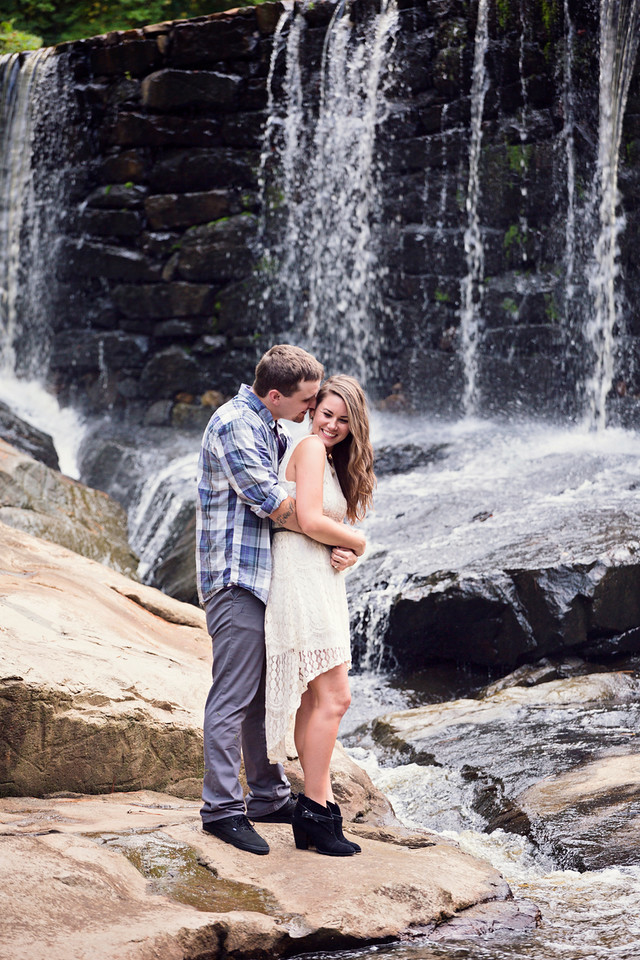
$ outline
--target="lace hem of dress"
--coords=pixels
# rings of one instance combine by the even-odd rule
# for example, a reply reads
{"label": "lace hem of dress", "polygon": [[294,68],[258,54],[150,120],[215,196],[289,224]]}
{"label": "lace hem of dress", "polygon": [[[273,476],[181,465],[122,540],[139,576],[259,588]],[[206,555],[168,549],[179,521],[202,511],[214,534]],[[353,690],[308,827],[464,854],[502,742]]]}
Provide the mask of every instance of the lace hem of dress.
{"label": "lace hem of dress", "polygon": [[345,658],[344,645],[337,648],[290,651],[267,656],[266,667],[266,701],[268,705],[265,722],[266,730],[267,754],[271,762],[280,762],[288,758],[293,760],[297,755],[293,735],[296,713],[300,705],[302,696],[311,680],[344,662],[351,668],[351,660]]}

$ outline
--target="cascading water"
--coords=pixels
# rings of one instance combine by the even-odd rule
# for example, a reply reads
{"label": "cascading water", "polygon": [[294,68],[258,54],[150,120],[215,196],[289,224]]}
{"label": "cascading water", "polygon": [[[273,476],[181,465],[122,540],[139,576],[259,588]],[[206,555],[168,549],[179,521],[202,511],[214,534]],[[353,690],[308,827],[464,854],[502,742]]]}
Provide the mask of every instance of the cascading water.
{"label": "cascading water", "polygon": [[621,305],[622,294],[618,287],[618,279],[620,275],[618,238],[624,227],[624,218],[620,212],[620,195],[618,187],[619,156],[625,107],[640,40],[640,2],[636,0],[600,0],[600,77],[598,162],[599,232],[594,251],[594,263],[589,280],[593,301],[592,314],[586,326],[586,338],[592,354],[591,373],[586,379],[585,389],[586,421],[590,428],[603,428],[606,424],[606,401],[614,376],[616,328],[622,326]]}
{"label": "cascading water", "polygon": [[46,355],[46,339],[39,338],[39,350],[26,357],[17,357],[16,339],[23,336],[28,323],[22,323],[26,313],[34,307],[33,298],[24,296],[23,280],[38,271],[38,264],[32,261],[39,256],[39,227],[32,160],[36,121],[42,107],[41,82],[51,51],[45,48],[24,57],[18,54],[3,57],[0,61],[0,80],[2,92],[0,103],[0,128],[2,132],[0,162],[2,177],[2,193],[0,197],[0,248],[3,252],[0,268],[0,370],[14,372],[19,361],[29,374],[30,367],[38,364]]}
{"label": "cascading water", "polygon": [[0,57],[0,167],[1,181],[0,204],[0,396],[19,416],[53,436],[63,472],[76,476],[76,457],[83,431],[79,418],[71,409],[61,411],[55,399],[44,387],[50,349],[50,302],[56,281],[54,243],[65,207],[64,172],[46,168],[46,182],[39,164],[44,143],[53,156],[65,129],[57,111],[64,111],[66,96],[58,59],[49,47],[32,53]]}
{"label": "cascading water", "polygon": [[466,205],[468,222],[464,237],[467,272],[462,282],[461,295],[461,340],[465,379],[463,405],[464,413],[471,414],[477,411],[477,357],[482,327],[482,285],[484,270],[484,248],[478,213],[480,190],[479,163],[482,140],[482,121],[487,82],[485,60],[488,42],[488,0],[479,0],[476,31],[471,99],[471,139],[469,151],[469,175]]}
{"label": "cascading water", "polygon": [[565,295],[568,316],[571,316],[571,305],[574,296],[576,247],[575,238],[576,220],[575,199],[576,187],[574,125],[575,121],[574,109],[573,65],[575,34],[569,8],[569,0],[564,0],[565,42],[563,93],[564,117],[564,134],[566,165],[567,210],[565,236],[565,262],[566,266]]}
{"label": "cascading water", "polygon": [[283,288],[291,326],[310,349],[324,352],[335,363],[367,380],[368,368],[377,356],[376,334],[372,325],[378,279],[383,268],[378,261],[375,228],[378,175],[374,151],[377,127],[384,118],[385,67],[397,28],[398,16],[394,0],[389,0],[363,33],[339,4],[327,32],[322,56],[320,102],[317,117],[309,112],[304,87],[305,19],[294,17],[287,39],[284,114],[279,126],[280,178],[271,188],[279,197],[272,207],[282,204],[286,209],[286,222],[276,255],[281,259],[277,282]]}

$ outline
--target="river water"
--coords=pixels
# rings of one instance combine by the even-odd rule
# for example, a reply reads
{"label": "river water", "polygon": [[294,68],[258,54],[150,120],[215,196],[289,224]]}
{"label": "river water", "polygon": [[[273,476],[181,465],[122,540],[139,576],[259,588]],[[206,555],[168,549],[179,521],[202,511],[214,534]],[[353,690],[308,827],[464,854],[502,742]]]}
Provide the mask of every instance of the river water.
{"label": "river water", "polygon": [[[463,960],[518,960],[637,960],[640,949],[640,867],[635,866],[583,872],[559,869],[552,859],[533,846],[526,838],[499,830],[486,834],[481,816],[472,809],[469,789],[455,768],[392,764],[372,746],[354,745],[366,740],[366,722],[376,713],[399,710],[430,699],[429,693],[398,689],[385,677],[368,673],[352,677],[353,705],[341,735],[350,755],[368,772],[376,786],[389,798],[399,819],[407,825],[432,830],[456,841],[467,853],[490,861],[507,880],[516,898],[534,901],[540,909],[543,921],[537,929],[521,934],[496,934],[481,938],[436,942],[424,940],[340,953],[340,960]],[[437,678],[433,693],[435,699],[442,699],[442,684]],[[469,674],[460,676],[461,684],[469,684]]]}
{"label": "river water", "polygon": [[[525,564],[592,557],[603,551],[634,551],[640,529],[639,465],[640,436],[628,430],[595,431],[537,422],[515,424],[468,420],[450,423],[379,414],[373,417],[373,434],[377,449],[418,447],[433,452],[432,461],[398,475],[381,476],[374,515],[367,521],[370,561],[396,585],[409,569],[427,573],[435,569],[484,568],[513,560]],[[490,680],[486,670],[440,666],[403,682],[375,670],[381,656],[379,637],[369,636],[368,669],[352,678],[353,703],[340,735],[353,758],[362,765],[390,800],[403,823],[436,831],[456,840],[466,852],[489,860],[508,880],[515,897],[535,901],[543,914],[540,928],[524,934],[434,943],[423,941],[342,954],[342,958],[365,957],[380,960],[434,960],[444,958],[559,960],[635,960],[640,954],[640,866],[627,866],[581,873],[561,868],[525,838],[500,831],[485,833],[483,819],[472,807],[470,789],[454,766],[398,765],[398,757],[389,757],[368,737],[368,724],[377,715],[472,694]],[[351,585],[351,607],[378,602],[378,630],[384,623],[386,598],[366,593],[366,563]]]}

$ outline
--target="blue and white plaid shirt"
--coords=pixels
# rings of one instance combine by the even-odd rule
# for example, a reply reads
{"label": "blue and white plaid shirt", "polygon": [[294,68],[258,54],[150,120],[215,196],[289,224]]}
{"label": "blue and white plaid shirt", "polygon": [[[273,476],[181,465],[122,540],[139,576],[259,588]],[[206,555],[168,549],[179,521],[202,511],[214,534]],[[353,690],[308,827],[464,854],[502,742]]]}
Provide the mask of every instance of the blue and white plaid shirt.
{"label": "blue and white plaid shirt", "polygon": [[202,604],[218,591],[230,585],[237,585],[253,593],[266,604],[271,576],[271,523],[268,518],[288,495],[277,482],[278,453],[274,419],[269,411],[247,385],[243,384],[235,397],[216,410],[204,432],[199,459],[196,546],[199,597]]}

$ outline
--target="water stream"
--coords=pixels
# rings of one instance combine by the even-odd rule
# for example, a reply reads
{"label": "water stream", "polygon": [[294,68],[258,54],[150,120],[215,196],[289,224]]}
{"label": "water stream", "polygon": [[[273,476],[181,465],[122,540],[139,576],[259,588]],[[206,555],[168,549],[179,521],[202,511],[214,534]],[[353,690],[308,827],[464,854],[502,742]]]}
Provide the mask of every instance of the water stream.
{"label": "water stream", "polygon": [[485,60],[488,43],[488,21],[489,5],[488,0],[479,0],[475,41],[471,99],[471,138],[469,150],[469,175],[466,201],[467,225],[464,235],[464,244],[467,272],[462,282],[461,301],[461,340],[465,379],[463,402],[463,409],[467,415],[475,413],[477,408],[477,371],[479,342],[482,328],[482,283],[484,279],[484,248],[478,210],[481,185],[479,171],[484,103],[487,86]]}
{"label": "water stream", "polygon": [[71,408],[61,409],[55,398],[44,386],[50,351],[50,332],[48,308],[52,290],[52,272],[54,261],[50,247],[63,214],[60,202],[64,194],[56,176],[43,185],[38,176],[37,163],[43,151],[38,126],[47,117],[47,149],[55,152],[57,140],[53,133],[56,127],[55,113],[50,104],[63,109],[64,99],[59,65],[49,47],[28,54],[0,56],[0,257],[0,397],[18,416],[52,436],[57,450],[62,472],[77,478],[77,456],[84,432],[83,419]]}
{"label": "water stream", "polygon": [[[365,31],[352,20],[342,3],[337,6],[326,34],[320,68],[320,100],[317,114],[310,110],[305,84],[318,82],[305,74],[307,31],[303,17],[295,17],[288,30],[282,103],[275,102],[270,77],[270,103],[272,107],[266,138],[279,156],[275,182],[271,184],[267,215],[273,219],[283,207],[286,214],[278,246],[268,254],[277,261],[277,280],[268,296],[277,296],[283,290],[290,321],[309,350],[318,350],[328,337],[326,317],[331,317],[332,357],[364,380],[379,354],[379,344],[371,321],[378,284],[385,269],[378,259],[375,225],[379,171],[375,158],[376,131],[385,114],[384,88],[388,63],[398,25],[396,0],[386,0]],[[291,15],[283,13],[278,29]]]}
{"label": "water stream", "polygon": [[625,107],[640,40],[640,0],[600,0],[600,77],[598,163],[599,231],[594,250],[594,262],[589,280],[593,301],[592,314],[586,326],[586,337],[592,353],[592,369],[586,380],[586,422],[593,428],[602,428],[606,422],[606,397],[612,385],[614,372],[616,336],[622,323],[622,293],[619,282],[620,275],[618,238],[626,223],[620,209],[618,182],[619,156]]}

